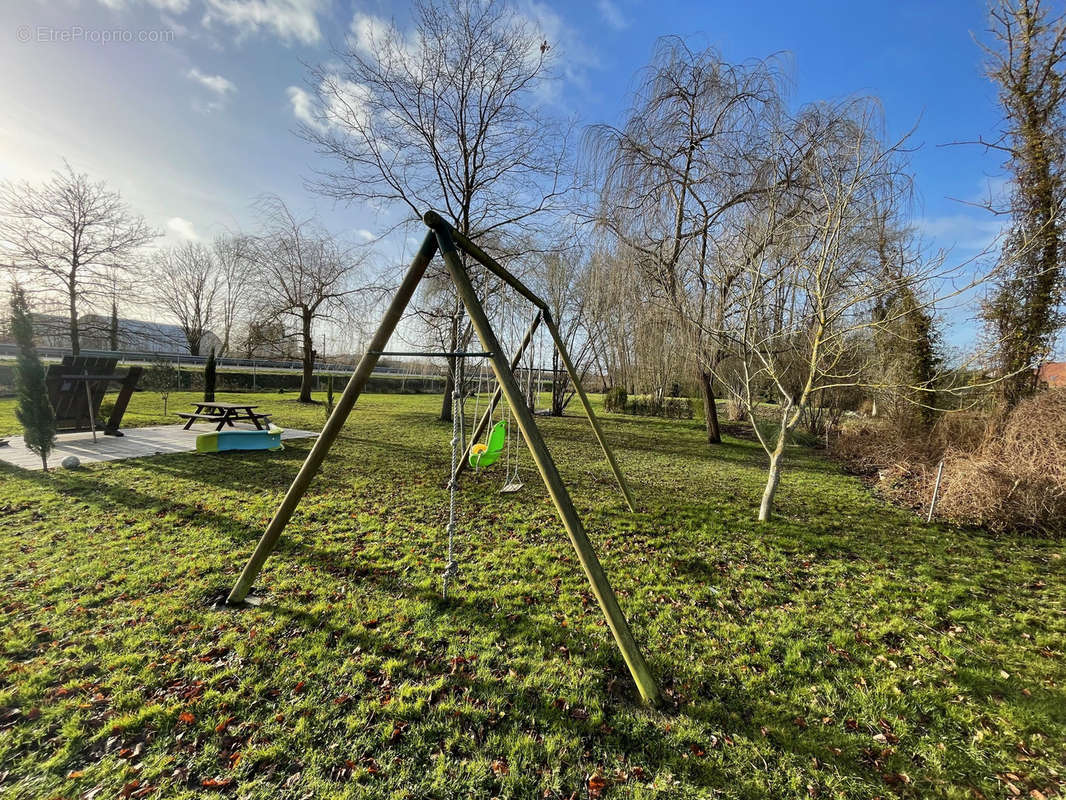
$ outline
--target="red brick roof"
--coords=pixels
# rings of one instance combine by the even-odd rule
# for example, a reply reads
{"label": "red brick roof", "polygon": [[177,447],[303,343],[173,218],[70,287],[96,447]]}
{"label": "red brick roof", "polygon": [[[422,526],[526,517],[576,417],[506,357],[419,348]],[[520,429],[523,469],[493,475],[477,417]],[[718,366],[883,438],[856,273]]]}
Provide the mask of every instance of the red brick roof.
{"label": "red brick roof", "polygon": [[1066,362],[1055,362],[1042,365],[1039,371],[1039,381],[1046,382],[1049,387],[1066,387]]}

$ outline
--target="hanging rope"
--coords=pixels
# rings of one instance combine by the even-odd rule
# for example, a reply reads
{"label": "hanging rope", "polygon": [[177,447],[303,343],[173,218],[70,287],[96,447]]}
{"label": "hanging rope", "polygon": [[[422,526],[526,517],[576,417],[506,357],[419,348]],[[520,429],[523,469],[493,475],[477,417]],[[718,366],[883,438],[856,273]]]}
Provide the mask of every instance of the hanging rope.
{"label": "hanging rope", "polygon": [[[458,373],[461,371],[457,368],[453,383],[452,410],[451,465],[449,487],[449,515],[447,527],[447,561],[442,577],[442,599],[447,599],[449,580],[458,575],[458,565],[454,558],[454,534],[455,530],[457,493],[456,468],[458,463],[460,439],[464,432],[460,422],[462,414],[462,392]],[[454,363],[461,364],[464,359],[458,358]]]}

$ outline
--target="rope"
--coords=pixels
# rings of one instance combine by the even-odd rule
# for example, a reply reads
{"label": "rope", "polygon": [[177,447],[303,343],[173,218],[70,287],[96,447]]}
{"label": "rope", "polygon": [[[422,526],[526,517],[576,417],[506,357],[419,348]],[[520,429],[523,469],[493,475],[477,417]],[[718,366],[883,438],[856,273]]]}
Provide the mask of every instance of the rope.
{"label": "rope", "polygon": [[447,527],[447,561],[442,577],[442,599],[447,599],[449,580],[458,575],[458,565],[454,558],[454,537],[456,517],[457,483],[455,477],[459,456],[458,450],[463,430],[460,425],[462,410],[460,383],[457,376],[453,382],[452,411],[451,465],[449,487],[449,517]]}

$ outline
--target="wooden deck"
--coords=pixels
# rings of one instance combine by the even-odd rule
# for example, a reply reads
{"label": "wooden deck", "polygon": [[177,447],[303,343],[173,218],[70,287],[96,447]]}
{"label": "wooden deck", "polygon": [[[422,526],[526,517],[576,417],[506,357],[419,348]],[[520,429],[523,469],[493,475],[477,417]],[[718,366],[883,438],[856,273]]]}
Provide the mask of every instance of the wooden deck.
{"label": "wooden deck", "polygon": [[[107,436],[99,432],[95,444],[91,432],[59,434],[54,452],[49,456],[49,468],[58,468],[62,460],[69,455],[76,455],[83,465],[99,462],[195,451],[196,434],[214,432],[216,425],[198,425],[186,430],[180,425],[171,425],[124,429],[122,437]],[[40,458],[25,447],[21,434],[0,437],[8,440],[8,446],[0,446],[0,462],[31,470],[42,470]],[[283,429],[282,440],[316,437],[316,432],[294,429]]]}

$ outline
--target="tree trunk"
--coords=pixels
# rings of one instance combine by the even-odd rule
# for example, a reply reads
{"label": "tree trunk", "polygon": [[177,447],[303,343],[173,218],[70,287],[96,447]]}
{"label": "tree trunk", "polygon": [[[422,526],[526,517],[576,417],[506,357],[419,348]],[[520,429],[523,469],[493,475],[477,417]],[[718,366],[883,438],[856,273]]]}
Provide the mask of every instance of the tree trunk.
{"label": "tree trunk", "polygon": [[72,354],[77,357],[80,353],[80,336],[76,305],[76,286],[72,277],[68,287],[69,315],[69,319],[71,346]]}
{"label": "tree trunk", "polygon": [[772,515],[774,499],[779,484],[781,465],[784,447],[784,434],[779,436],[778,444],[771,456],[767,483],[763,493],[758,516],[759,521],[764,522],[769,521]]}
{"label": "tree trunk", "polygon": [[309,311],[304,310],[302,321],[302,355],[303,367],[299,402],[308,403],[312,402],[311,390],[312,386],[315,355],[313,345],[311,325],[312,319]]}
{"label": "tree trunk", "polygon": [[710,371],[700,370],[699,379],[704,410],[707,438],[709,444],[721,444],[720,428],[713,386],[713,375]]}
{"label": "tree trunk", "polygon": [[553,351],[552,366],[552,394],[551,415],[554,417],[562,417],[565,409],[565,399],[568,377],[566,371],[560,368],[560,357],[557,349]]}
{"label": "tree trunk", "polygon": [[[455,386],[456,359],[449,358],[447,371],[440,415],[440,422],[453,422],[453,394]],[[449,352],[456,352],[458,343],[458,320],[454,315],[451,322],[449,342]]]}

